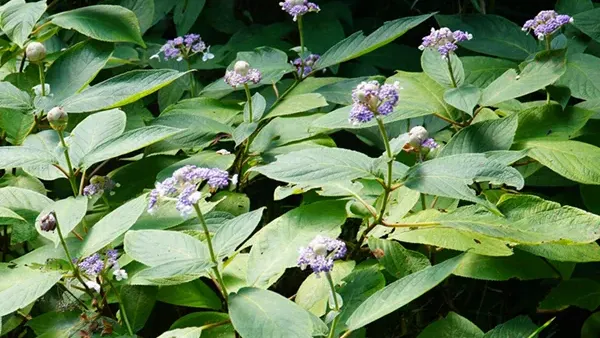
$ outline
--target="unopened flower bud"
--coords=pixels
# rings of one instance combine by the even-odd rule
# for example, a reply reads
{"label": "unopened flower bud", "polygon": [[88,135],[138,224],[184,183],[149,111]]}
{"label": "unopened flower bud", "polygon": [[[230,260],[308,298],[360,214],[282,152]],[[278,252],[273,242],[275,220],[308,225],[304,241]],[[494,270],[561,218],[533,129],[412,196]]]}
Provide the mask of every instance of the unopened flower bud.
{"label": "unopened flower bud", "polygon": [[243,76],[247,75],[250,68],[250,66],[248,62],[244,61],[237,61],[234,66],[234,71],[238,74],[242,75]]}
{"label": "unopened flower bud", "polygon": [[424,127],[420,126],[414,126],[409,132],[409,139],[408,143],[415,148],[420,148],[423,141],[425,141],[428,137],[428,133],[426,129]]}
{"label": "unopened flower bud", "polygon": [[57,131],[61,131],[65,129],[68,123],[68,115],[66,111],[61,107],[57,107],[59,106],[53,108],[48,112],[47,117],[50,125],[53,129]]}
{"label": "unopened flower bud", "polygon": [[55,213],[52,211],[47,214],[40,219],[40,229],[43,231],[47,232],[54,231],[56,228],[56,223],[57,225]]}
{"label": "unopened flower bud", "polygon": [[27,45],[26,50],[26,54],[29,61],[34,63],[42,61],[45,58],[46,54],[46,50],[45,46],[41,43],[37,42],[32,42]]}

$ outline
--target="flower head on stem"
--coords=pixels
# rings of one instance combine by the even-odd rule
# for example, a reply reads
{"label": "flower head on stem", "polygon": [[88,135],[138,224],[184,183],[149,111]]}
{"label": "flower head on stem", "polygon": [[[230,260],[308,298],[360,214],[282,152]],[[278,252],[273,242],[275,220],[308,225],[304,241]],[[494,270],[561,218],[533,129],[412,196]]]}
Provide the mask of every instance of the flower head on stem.
{"label": "flower head on stem", "polygon": [[319,12],[320,10],[319,6],[314,3],[307,0],[286,0],[279,3],[283,10],[293,17],[293,21],[297,21],[298,17],[303,15],[309,12]]}
{"label": "flower head on stem", "polygon": [[259,83],[262,77],[261,72],[255,68],[251,68],[249,63],[245,61],[241,60],[235,63],[232,70],[227,70],[225,75],[224,80],[227,84],[235,88],[239,86],[245,85],[251,82],[251,83],[255,84]]}
{"label": "flower head on stem", "polygon": [[532,19],[526,21],[522,28],[523,31],[527,32],[532,31],[539,40],[547,40],[547,38],[558,30],[563,26],[569,23],[573,23],[573,18],[568,15],[559,15],[556,11],[552,10],[545,10],[540,12]]}
{"label": "flower head on stem", "polygon": [[384,116],[389,115],[397,104],[399,99],[399,90],[401,89],[398,82],[391,84],[380,85],[378,81],[364,81],[355,88],[352,93],[353,104],[350,113],[349,121],[355,125],[368,122],[377,116]]}
{"label": "flower head on stem", "polygon": [[200,35],[191,33],[181,37],[177,37],[172,40],[168,40],[160,49],[157,53],[151,56],[150,59],[158,59],[160,62],[160,52],[164,55],[164,60],[174,59],[177,61],[187,60],[199,53],[203,54],[202,60],[207,61],[214,58],[214,55],[210,51],[210,47],[201,39]]}
{"label": "flower head on stem", "polygon": [[299,255],[297,263],[300,268],[304,270],[309,265],[318,278],[320,272],[330,272],[333,267],[333,263],[335,259],[339,259],[345,256],[347,251],[346,245],[343,241],[319,235],[317,235],[308,245],[307,247],[301,247],[299,250]]}
{"label": "flower head on stem", "polygon": [[442,27],[438,31],[431,27],[431,31],[429,35],[422,38],[422,44],[418,48],[423,51],[427,48],[437,49],[443,59],[447,59],[449,54],[458,49],[457,43],[470,40],[474,37],[470,34],[459,30],[453,31],[446,27]]}

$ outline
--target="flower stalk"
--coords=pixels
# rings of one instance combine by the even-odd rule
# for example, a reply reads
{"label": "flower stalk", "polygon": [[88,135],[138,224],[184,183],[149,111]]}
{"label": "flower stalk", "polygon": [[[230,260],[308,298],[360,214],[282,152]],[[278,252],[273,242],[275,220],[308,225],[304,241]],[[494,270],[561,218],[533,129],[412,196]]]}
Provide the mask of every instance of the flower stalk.
{"label": "flower stalk", "polygon": [[336,315],[333,320],[331,326],[328,338],[332,338],[334,337],[337,324],[339,322],[340,312],[340,307],[338,301],[334,283],[331,275],[329,271],[325,273],[331,292],[331,294],[333,299],[334,307],[335,312],[336,310]]}

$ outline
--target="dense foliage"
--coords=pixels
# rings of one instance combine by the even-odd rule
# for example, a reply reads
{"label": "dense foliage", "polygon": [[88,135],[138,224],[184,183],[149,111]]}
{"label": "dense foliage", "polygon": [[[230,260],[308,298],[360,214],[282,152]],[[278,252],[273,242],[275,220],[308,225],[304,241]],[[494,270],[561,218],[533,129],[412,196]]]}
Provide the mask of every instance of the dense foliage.
{"label": "dense foliage", "polygon": [[600,7],[587,0],[561,0],[552,8],[530,3],[526,13],[484,0],[459,1],[440,7],[439,1],[286,1],[181,0],[37,1],[11,0],[0,6],[0,171],[0,332],[3,337],[234,337],[255,338],[306,337],[600,337],[600,246],[600,209],[596,195],[600,181],[600,130]]}

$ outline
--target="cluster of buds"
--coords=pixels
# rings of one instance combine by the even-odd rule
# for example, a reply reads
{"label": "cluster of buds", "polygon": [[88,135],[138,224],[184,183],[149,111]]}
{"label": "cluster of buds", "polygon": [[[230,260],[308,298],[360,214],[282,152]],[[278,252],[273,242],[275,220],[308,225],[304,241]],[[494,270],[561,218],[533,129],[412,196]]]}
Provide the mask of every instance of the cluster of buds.
{"label": "cluster of buds", "polygon": [[115,182],[110,178],[106,176],[93,176],[90,180],[90,184],[83,188],[83,194],[85,196],[92,197],[98,195],[98,196],[108,192],[112,195],[115,193],[112,189],[120,187],[120,184]]}
{"label": "cluster of buds", "polygon": [[58,106],[51,109],[47,114],[47,118],[51,128],[57,131],[63,131],[67,127],[68,121],[68,115],[66,111],[61,107]]}
{"label": "cluster of buds", "polygon": [[391,84],[380,85],[378,81],[369,81],[367,82],[362,82],[354,89],[352,94],[353,104],[350,113],[349,122],[355,125],[371,121],[376,116],[386,116],[393,112],[394,106],[398,103],[399,97],[398,91],[401,89],[398,82]]}
{"label": "cluster of buds", "polygon": [[38,63],[44,60],[46,56],[46,49],[44,45],[42,43],[38,42],[30,42],[26,47],[25,53],[29,61],[33,63]]}
{"label": "cluster of buds", "polygon": [[202,60],[207,61],[214,58],[214,55],[210,51],[210,46],[207,46],[198,34],[188,34],[182,37],[178,37],[172,40],[168,40],[160,49],[157,53],[151,56],[150,59],[160,59],[159,53],[163,53],[165,60],[174,59],[177,61],[181,61],[184,59],[188,59],[199,53],[203,54]]}
{"label": "cluster of buds", "polygon": [[438,30],[431,28],[431,33],[427,36],[422,38],[422,44],[418,47],[421,51],[427,48],[435,48],[439,52],[443,59],[447,59],[449,54],[453,52],[458,48],[457,43],[470,40],[474,37],[470,34],[459,30],[453,31],[446,27],[443,27]]}
{"label": "cluster of buds", "polygon": [[538,13],[533,19],[526,21],[522,29],[522,30],[526,32],[533,31],[536,36],[539,40],[543,40],[547,37],[551,35],[563,26],[569,23],[573,23],[573,18],[568,15],[560,15],[553,10],[546,10]]}
{"label": "cluster of buds", "polygon": [[75,258],[73,263],[77,263],[79,269],[89,280],[85,282],[87,287],[96,291],[96,292],[100,292],[101,286],[97,281],[99,276],[106,270],[109,269],[116,280],[120,281],[128,278],[128,274],[125,270],[120,268],[118,261],[118,251],[114,249],[105,251],[104,258],[100,253],[95,253],[87,257],[78,263]]}
{"label": "cluster of buds", "polygon": [[235,88],[246,84],[252,82],[250,83],[256,84],[260,82],[262,76],[259,70],[254,68],[250,68],[250,64],[245,61],[237,61],[234,65],[233,70],[227,70],[224,77],[224,81],[231,86]]}
{"label": "cluster of buds", "polygon": [[310,2],[307,0],[287,0],[279,3],[283,10],[293,17],[293,21],[297,21],[297,18],[309,12],[319,12],[320,10],[319,6],[314,3]]}
{"label": "cluster of buds", "polygon": [[420,126],[415,126],[409,131],[408,136],[408,140],[404,148],[407,151],[429,152],[429,151],[439,147],[440,146],[436,143],[434,139],[429,137],[429,133],[424,127]]}
{"label": "cluster of buds", "polygon": [[51,211],[40,219],[40,229],[45,232],[55,231],[57,224],[56,215],[54,211]]}
{"label": "cluster of buds", "polygon": [[231,181],[235,184],[237,177],[235,176],[230,179],[227,171],[215,168],[202,168],[191,165],[187,165],[174,172],[172,176],[161,182],[156,183],[155,188],[150,193],[149,197],[148,212],[153,213],[160,199],[171,199],[176,200],[176,208],[184,218],[188,216],[194,211],[194,206],[198,203],[203,196],[198,190],[199,185],[204,182],[214,191],[227,187]]}
{"label": "cluster of buds", "polygon": [[292,63],[293,66],[296,67],[298,76],[302,78],[306,77],[313,71],[313,67],[316,62],[320,59],[320,55],[316,54],[309,54],[305,59],[299,58],[295,59]]}
{"label": "cluster of buds", "polygon": [[310,266],[313,271],[318,278],[320,272],[330,272],[332,269],[334,264],[334,260],[342,258],[346,255],[347,249],[345,244],[342,240],[328,238],[328,237],[318,235],[309,243],[308,247],[303,247],[299,249],[299,256],[296,264],[303,270]]}

